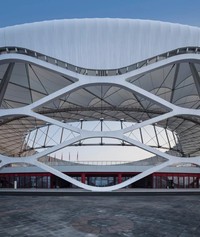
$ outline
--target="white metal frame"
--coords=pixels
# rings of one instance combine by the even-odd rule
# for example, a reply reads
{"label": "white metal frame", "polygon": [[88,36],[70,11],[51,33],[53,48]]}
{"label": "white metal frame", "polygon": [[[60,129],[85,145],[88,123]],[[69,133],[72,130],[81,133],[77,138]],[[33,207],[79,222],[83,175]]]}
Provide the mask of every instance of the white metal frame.
{"label": "white metal frame", "polygon": [[[17,115],[23,115],[30,116],[35,118],[71,131],[77,133],[77,137],[73,138],[39,153],[37,153],[31,156],[23,157],[9,157],[0,155],[0,168],[8,164],[15,163],[25,163],[34,165],[63,179],[81,188],[93,191],[113,191],[122,188],[166,167],[173,164],[180,163],[192,163],[200,165],[200,157],[181,158],[167,154],[144,144],[126,136],[127,133],[139,128],[142,128],[147,125],[151,125],[174,116],[181,115],[189,115],[200,116],[200,110],[182,108],[170,103],[159,97],[128,82],[127,80],[131,77],[154,70],[163,66],[176,62],[180,62],[186,60],[200,60],[200,55],[194,54],[178,55],[133,71],[129,72],[125,74],[108,77],[109,76],[90,76],[78,74],[43,61],[24,55],[12,54],[6,55],[0,55],[0,61],[5,62],[12,60],[18,60],[32,63],[66,75],[77,79],[77,82],[74,83],[51,94],[27,106],[21,108],[9,109],[0,109],[0,116]],[[39,107],[64,95],[77,89],[92,85],[101,85],[110,84],[122,87],[146,98],[161,106],[159,107],[167,108],[169,112],[136,124],[120,130],[112,131],[90,131],[77,128],[40,114],[34,111]],[[167,161],[153,167],[141,173],[130,179],[119,184],[107,187],[96,187],[84,184],[41,162],[38,159],[70,145],[81,140],[92,138],[99,138],[97,137],[114,138],[127,142],[151,153],[167,159]]]}

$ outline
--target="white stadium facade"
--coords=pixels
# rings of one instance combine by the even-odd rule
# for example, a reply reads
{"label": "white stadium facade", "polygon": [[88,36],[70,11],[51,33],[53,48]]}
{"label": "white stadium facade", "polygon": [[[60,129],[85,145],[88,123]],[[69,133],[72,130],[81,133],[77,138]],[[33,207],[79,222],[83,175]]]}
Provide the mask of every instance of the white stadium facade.
{"label": "white stadium facade", "polygon": [[[165,188],[199,188],[200,184],[200,45],[200,28],[190,26],[146,20],[118,19],[72,19],[48,21],[13,26],[0,29],[0,188],[13,188],[16,180],[18,188],[29,188],[78,187],[93,191],[110,191],[128,187]],[[57,159],[52,156],[55,152],[70,147],[86,147],[94,145],[103,146],[109,145],[112,150],[114,146],[137,147],[152,154],[151,158],[129,163],[100,165],[82,164],[64,159]],[[90,124],[97,122],[99,129],[92,129]],[[110,130],[105,124],[114,124]],[[149,138],[144,134],[148,130]],[[57,131],[56,138],[54,132]]]}

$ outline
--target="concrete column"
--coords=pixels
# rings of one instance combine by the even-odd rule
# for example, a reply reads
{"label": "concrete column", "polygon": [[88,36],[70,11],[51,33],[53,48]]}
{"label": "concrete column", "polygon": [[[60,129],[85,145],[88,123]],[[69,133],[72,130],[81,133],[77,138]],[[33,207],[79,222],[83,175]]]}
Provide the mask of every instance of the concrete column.
{"label": "concrete column", "polygon": [[120,173],[118,173],[118,184],[122,182],[122,174]]}
{"label": "concrete column", "polygon": [[86,178],[85,173],[81,173],[81,182],[85,184]]}
{"label": "concrete column", "polygon": [[17,181],[15,179],[14,184],[14,189],[17,189]]}

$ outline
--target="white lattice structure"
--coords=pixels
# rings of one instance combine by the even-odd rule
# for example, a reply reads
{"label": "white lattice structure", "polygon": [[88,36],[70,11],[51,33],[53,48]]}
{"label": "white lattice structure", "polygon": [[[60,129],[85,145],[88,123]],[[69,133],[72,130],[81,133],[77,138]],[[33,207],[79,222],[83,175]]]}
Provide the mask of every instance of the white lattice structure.
{"label": "white lattice structure", "polygon": [[[0,99],[1,107],[0,114],[1,118],[0,123],[0,167],[13,163],[25,163],[34,165],[82,188],[94,191],[110,191],[122,188],[170,165],[178,163],[189,163],[200,165],[200,145],[199,141],[200,131],[200,99],[200,29],[196,27],[185,26],[176,24],[148,21],[120,19],[84,19],[82,20],[65,20],[34,23],[0,29]],[[39,161],[39,159],[65,147],[78,144],[90,138],[113,138],[122,141],[123,145],[133,145],[163,158],[163,163],[153,167],[122,183],[108,187],[95,187],[84,184]],[[121,121],[127,121],[133,125],[110,131],[95,131],[87,130],[82,127],[73,126],[73,122],[84,121]],[[41,127],[45,134],[41,153],[34,150],[34,140],[31,148],[27,138],[33,131],[37,132]],[[57,144],[47,147],[46,142],[50,125],[55,125],[61,129],[61,137]],[[142,129],[149,125],[153,126],[157,146],[146,145],[141,134]],[[165,132],[169,150],[174,151],[166,153],[156,148],[164,148],[157,133],[157,128],[163,128]],[[141,139],[137,140],[130,136],[136,131],[140,131]],[[64,131],[72,134],[65,139],[61,138]],[[169,133],[173,134],[174,138],[173,144],[169,141]]]}

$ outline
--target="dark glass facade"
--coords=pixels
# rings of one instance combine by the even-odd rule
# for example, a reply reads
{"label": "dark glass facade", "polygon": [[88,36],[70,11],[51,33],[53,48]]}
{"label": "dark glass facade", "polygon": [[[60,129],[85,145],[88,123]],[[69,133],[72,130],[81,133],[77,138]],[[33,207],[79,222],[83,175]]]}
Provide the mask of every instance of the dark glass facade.
{"label": "dark glass facade", "polygon": [[[22,173],[18,174],[15,173],[11,174],[0,174],[0,188],[14,188],[14,181],[17,181],[17,188],[76,188],[76,186],[64,180],[49,173]],[[154,173],[130,185],[126,188],[200,188],[200,174],[188,173],[189,174],[181,173]],[[94,186],[102,187],[111,186],[122,182],[129,179],[138,173],[80,173],[73,174],[67,174],[77,180],[83,183]]]}
{"label": "dark glass facade", "polygon": [[153,175],[153,187],[156,188],[199,188],[200,186],[200,174],[186,174],[180,173],[176,174],[166,173],[157,173]]}

